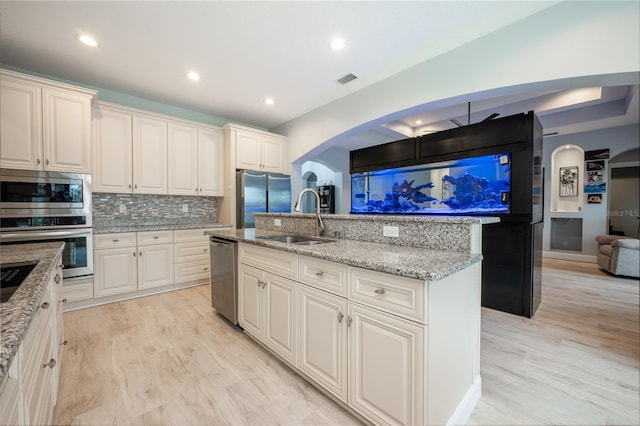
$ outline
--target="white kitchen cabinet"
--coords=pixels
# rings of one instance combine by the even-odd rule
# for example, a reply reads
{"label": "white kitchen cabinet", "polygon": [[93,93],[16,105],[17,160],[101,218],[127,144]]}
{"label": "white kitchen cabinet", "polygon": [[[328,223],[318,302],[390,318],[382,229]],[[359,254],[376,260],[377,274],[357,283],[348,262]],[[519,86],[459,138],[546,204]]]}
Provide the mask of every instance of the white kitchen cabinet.
{"label": "white kitchen cabinet", "polygon": [[167,121],[150,116],[135,114],[133,118],[133,192],[148,194],[167,194],[168,190],[167,170],[168,162]]}
{"label": "white kitchen cabinet", "polygon": [[233,131],[232,137],[235,148],[235,165],[237,169],[244,169],[277,173],[288,173],[288,168],[286,162],[286,138],[279,135],[239,126],[228,126],[230,133]]}
{"label": "white kitchen cabinet", "polygon": [[136,237],[137,241],[138,259],[138,278],[137,289],[144,289],[169,285],[174,283],[174,260],[173,231],[148,231],[144,232],[137,232]]}
{"label": "white kitchen cabinet", "polygon": [[169,121],[168,133],[169,159],[169,193],[175,195],[210,196],[223,196],[223,178],[224,168],[222,163],[223,157],[223,144],[221,132],[199,128]]}
{"label": "white kitchen cabinet", "polygon": [[58,264],[51,283],[52,292],[53,310],[52,314],[51,333],[53,358],[57,360],[57,364],[53,367],[52,378],[52,402],[54,406],[56,405],[60,378],[60,374],[62,362],[62,348],[66,343],[64,336],[64,332],[63,315],[65,299],[63,293],[63,279],[62,264]]}
{"label": "white kitchen cabinet", "polygon": [[240,295],[239,314],[239,323],[245,330],[255,338],[263,343],[283,359],[294,366],[296,365],[297,343],[297,303],[298,284],[291,280],[275,274],[263,271],[252,266],[241,264],[239,268],[239,291]]}
{"label": "white kitchen cabinet", "polygon": [[426,329],[419,325],[373,309],[350,303],[349,308],[350,337],[349,374],[349,406],[378,424],[407,425],[423,424],[424,390],[425,337]]}
{"label": "white kitchen cabinet", "polygon": [[0,167],[17,169],[40,170],[87,173],[91,173],[91,103],[97,92],[89,90],[9,71],[1,70],[0,105],[0,135],[2,142],[0,149]]}
{"label": "white kitchen cabinet", "polygon": [[300,285],[300,313],[299,317],[300,329],[299,337],[300,341],[298,367],[301,371],[345,403],[347,402],[347,300],[306,286]]}
{"label": "white kitchen cabinet", "polygon": [[93,128],[94,132],[93,143],[93,170],[92,183],[94,192],[121,193],[131,193],[133,188],[133,161],[132,114],[119,110],[95,105],[93,112]]}
{"label": "white kitchen cabinet", "polygon": [[204,233],[207,229],[194,229],[190,230],[174,230],[175,283],[192,283],[196,282],[207,283],[210,277],[209,240],[208,236]]}
{"label": "white kitchen cabinet", "polygon": [[105,249],[94,249],[94,297],[100,297],[123,293],[131,292],[137,290],[137,255],[136,246],[117,248]]}

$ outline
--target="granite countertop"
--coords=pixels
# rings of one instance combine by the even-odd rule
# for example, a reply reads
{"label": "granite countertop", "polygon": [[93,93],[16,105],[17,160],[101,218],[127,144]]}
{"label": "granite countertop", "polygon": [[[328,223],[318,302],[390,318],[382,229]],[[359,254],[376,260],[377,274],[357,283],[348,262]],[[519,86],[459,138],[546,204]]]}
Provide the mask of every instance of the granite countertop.
{"label": "granite countertop", "polygon": [[464,269],[482,260],[482,255],[477,254],[442,251],[411,247],[351,240],[332,240],[328,243],[309,245],[294,245],[280,242],[258,239],[262,236],[282,235],[282,232],[251,229],[223,229],[205,232],[210,235],[270,248],[277,249],[368,269],[416,279],[434,281],[442,279],[456,272]]}
{"label": "granite countertop", "polygon": [[160,224],[156,223],[146,224],[121,224],[98,225],[94,225],[93,230],[93,234],[117,233],[150,231],[173,230],[203,229],[214,228],[231,228],[230,224],[208,223],[171,224]]}
{"label": "granite countertop", "polygon": [[2,248],[0,262],[5,263],[39,260],[39,262],[12,297],[7,302],[0,304],[0,385],[2,384],[13,359],[36,310],[49,280],[61,261],[64,243],[60,242],[51,242],[17,245]]}

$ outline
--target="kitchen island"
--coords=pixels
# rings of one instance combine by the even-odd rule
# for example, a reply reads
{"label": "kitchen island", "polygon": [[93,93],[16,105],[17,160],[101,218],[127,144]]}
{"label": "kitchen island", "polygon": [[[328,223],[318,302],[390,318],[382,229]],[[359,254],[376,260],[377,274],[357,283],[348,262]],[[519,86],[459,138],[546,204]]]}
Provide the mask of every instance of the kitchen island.
{"label": "kitchen island", "polygon": [[60,371],[60,346],[63,342],[62,301],[62,270],[61,259],[64,243],[58,242],[15,245],[3,247],[0,259],[2,263],[38,261],[38,263],[7,302],[3,303],[0,308],[0,424],[50,424],[57,395],[58,376]]}
{"label": "kitchen island", "polygon": [[[352,220],[350,228],[363,229],[358,235],[363,240],[314,237],[316,242],[308,245],[283,242],[272,239],[278,235],[314,235],[315,215],[256,214],[258,229],[212,230],[207,234],[238,242],[238,320],[247,334],[348,410],[373,424],[465,424],[482,393],[479,367],[481,268],[482,255],[476,251],[483,224],[494,222],[493,218],[392,218],[384,217],[336,220]],[[399,222],[431,228],[430,232],[387,243],[371,241],[382,238],[382,228]],[[444,247],[458,250],[436,250],[439,237]],[[331,217],[322,217],[330,232]],[[308,219],[307,227],[292,222]]]}

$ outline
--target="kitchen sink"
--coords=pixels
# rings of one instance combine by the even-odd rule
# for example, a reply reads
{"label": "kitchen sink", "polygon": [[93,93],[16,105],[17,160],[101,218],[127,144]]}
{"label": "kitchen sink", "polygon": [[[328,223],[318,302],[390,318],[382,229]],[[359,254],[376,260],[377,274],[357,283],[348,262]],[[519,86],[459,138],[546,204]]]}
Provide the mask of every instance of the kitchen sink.
{"label": "kitchen sink", "polygon": [[256,237],[256,239],[280,242],[288,244],[299,245],[310,245],[326,243],[335,242],[334,240],[326,239],[321,239],[309,236],[295,235],[276,235],[274,236],[268,236]]}

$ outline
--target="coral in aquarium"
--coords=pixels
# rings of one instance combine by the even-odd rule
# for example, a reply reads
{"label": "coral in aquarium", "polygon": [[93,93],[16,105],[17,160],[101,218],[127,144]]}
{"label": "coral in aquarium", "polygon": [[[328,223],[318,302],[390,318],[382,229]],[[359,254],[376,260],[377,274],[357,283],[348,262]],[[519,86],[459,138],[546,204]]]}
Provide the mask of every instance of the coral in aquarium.
{"label": "coral in aquarium", "polygon": [[468,173],[466,173],[459,177],[455,177],[447,175],[443,176],[443,186],[447,183],[455,186],[454,196],[440,202],[447,205],[452,209],[486,208],[501,207],[501,195],[489,186],[490,181],[483,177],[477,177]]}
{"label": "coral in aquarium", "polygon": [[[370,200],[367,204],[369,211],[383,211],[387,212],[410,211],[414,211],[422,208],[416,203],[425,203],[433,201],[437,201],[437,199],[421,192],[425,188],[434,188],[432,181],[421,185],[413,186],[415,179],[410,182],[404,180],[403,184],[394,183],[391,192],[386,192],[384,200]],[[406,201],[400,201],[401,198],[406,198]]]}

